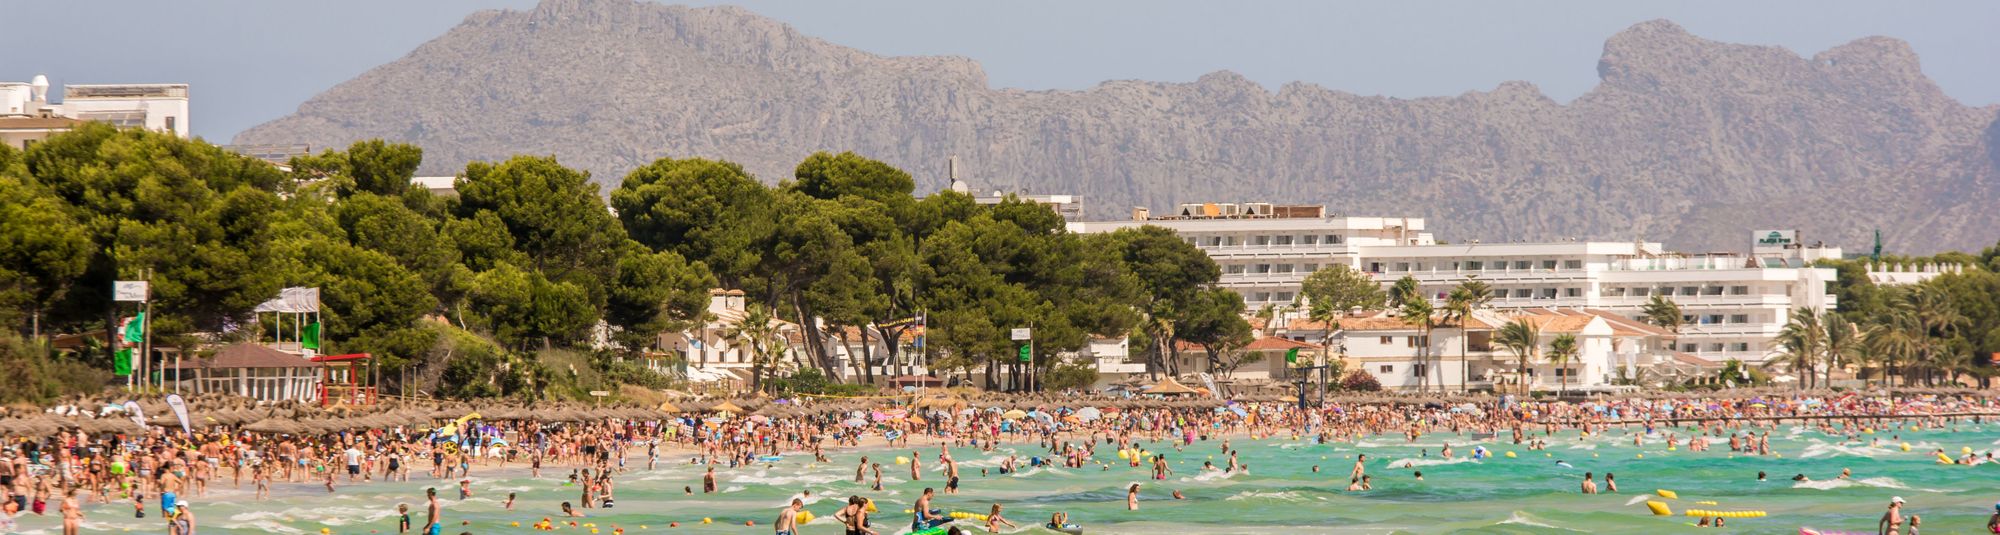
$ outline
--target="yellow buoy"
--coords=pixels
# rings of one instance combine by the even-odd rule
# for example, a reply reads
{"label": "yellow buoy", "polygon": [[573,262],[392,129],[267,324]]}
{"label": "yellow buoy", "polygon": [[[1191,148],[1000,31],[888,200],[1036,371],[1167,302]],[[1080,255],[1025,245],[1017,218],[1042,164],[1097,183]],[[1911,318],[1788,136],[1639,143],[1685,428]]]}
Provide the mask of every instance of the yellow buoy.
{"label": "yellow buoy", "polygon": [[1911,451],[1911,446],[1906,442],[1900,443],[1900,449],[1905,452]]}
{"label": "yellow buoy", "polygon": [[1643,453],[1639,453],[1641,454],[1636,454],[1636,458],[1641,459],[1645,458],[1644,457]]}
{"label": "yellow buoy", "polygon": [[1961,448],[1961,454],[1971,454],[1973,449],[1968,446]]}
{"label": "yellow buoy", "polygon": [[713,522],[712,519],[713,518],[705,517],[702,520],[702,524],[710,524]]}
{"label": "yellow buoy", "polygon": [[1516,458],[1517,456],[1515,452],[1511,451],[1504,452],[1504,456],[1508,458]]}
{"label": "yellow buoy", "polygon": [[910,460],[909,458],[901,456],[895,457],[895,464],[901,465],[905,464],[909,464]]}
{"label": "yellow buoy", "polygon": [[1656,489],[1656,494],[1661,497],[1669,499],[1678,499],[1677,493],[1674,491],[1663,489]]}
{"label": "yellow buoy", "polygon": [[1667,516],[1672,515],[1672,512],[1668,505],[1662,502],[1649,500],[1646,504],[1653,514],[1657,516]]}

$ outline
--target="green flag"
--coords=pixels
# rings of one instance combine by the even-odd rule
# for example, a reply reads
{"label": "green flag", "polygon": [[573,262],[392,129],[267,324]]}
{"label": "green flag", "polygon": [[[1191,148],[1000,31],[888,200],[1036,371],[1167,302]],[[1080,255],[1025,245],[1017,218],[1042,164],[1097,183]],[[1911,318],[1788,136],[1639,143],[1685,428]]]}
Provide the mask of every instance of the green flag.
{"label": "green flag", "polygon": [[1298,352],[1298,348],[1289,348],[1285,354],[1285,361],[1289,364],[1294,364],[1297,362]]}
{"label": "green flag", "polygon": [[116,376],[128,376],[132,374],[132,349],[131,348],[120,349],[115,353],[114,364],[114,372]]}
{"label": "green flag", "polygon": [[321,323],[315,322],[305,326],[301,339],[301,348],[320,350],[320,333]]}
{"label": "green flag", "polygon": [[1032,361],[1031,346],[1023,344],[1019,350],[1019,360],[1024,363]]}
{"label": "green flag", "polygon": [[125,325],[123,341],[127,343],[138,343],[144,340],[144,332],[145,313],[139,313]]}

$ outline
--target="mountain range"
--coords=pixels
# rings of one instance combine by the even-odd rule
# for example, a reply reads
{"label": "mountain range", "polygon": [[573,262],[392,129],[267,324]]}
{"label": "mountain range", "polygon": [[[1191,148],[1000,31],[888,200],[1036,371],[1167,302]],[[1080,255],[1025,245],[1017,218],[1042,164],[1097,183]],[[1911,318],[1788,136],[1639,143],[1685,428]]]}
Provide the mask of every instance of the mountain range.
{"label": "mountain range", "polygon": [[238,134],[238,144],[299,143],[328,148],[374,137],[422,145],[425,173],[453,173],[469,161],[502,159],[514,154],[551,154],[613,186],[630,170],[663,156],[735,160],[767,182],[790,178],[792,167],[811,151],[852,151],[899,166],[918,177],[919,192],[944,188],[947,157],[958,156],[962,177],[976,189],[1082,195],[1091,218],[1123,218],[1137,205],[1162,213],[1183,202],[1326,203],[1335,214],[1423,217],[1440,238],[1451,241],[1647,240],[1686,250],[1747,250],[1754,229],[1800,229],[1802,241],[1863,247],[1880,228],[1891,251],[1917,253],[1991,246],[2000,234],[2000,108],[1967,106],[1947,96],[1925,75],[1907,43],[1882,36],[1859,39],[1806,57],[1780,47],[1733,44],[1701,39],[1668,20],[1641,22],[1607,39],[1598,63],[1599,85],[1570,102],[1557,102],[1524,81],[1449,97],[1397,98],[1358,95],[1296,81],[1272,91],[1230,71],[1214,72],[1191,82],[1108,81],[1083,91],[991,88],[979,63],[963,57],[883,57],[816,38],[736,6],[694,8],[631,0],[547,0],[528,11],[483,11],[403,57],[328,89],[285,116]]}

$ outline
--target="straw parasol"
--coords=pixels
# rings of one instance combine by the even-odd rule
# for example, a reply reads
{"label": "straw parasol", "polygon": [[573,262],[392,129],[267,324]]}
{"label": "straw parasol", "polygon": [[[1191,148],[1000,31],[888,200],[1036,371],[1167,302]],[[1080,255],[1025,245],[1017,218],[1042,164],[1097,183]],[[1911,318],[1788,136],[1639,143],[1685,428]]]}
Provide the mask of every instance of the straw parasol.
{"label": "straw parasol", "polygon": [[1195,390],[1179,383],[1175,379],[1168,377],[1157,384],[1146,389],[1143,393],[1147,394],[1164,395],[1192,395],[1197,394]]}
{"label": "straw parasol", "polygon": [[707,409],[708,411],[717,412],[725,412],[733,414],[739,414],[745,412],[740,406],[730,401],[724,401]]}

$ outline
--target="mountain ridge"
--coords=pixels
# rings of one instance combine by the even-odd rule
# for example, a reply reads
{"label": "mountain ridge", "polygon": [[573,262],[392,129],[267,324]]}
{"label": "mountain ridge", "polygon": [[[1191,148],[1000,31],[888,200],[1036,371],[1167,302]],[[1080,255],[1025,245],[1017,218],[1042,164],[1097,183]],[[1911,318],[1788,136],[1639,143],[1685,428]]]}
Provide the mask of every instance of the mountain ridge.
{"label": "mountain ridge", "polygon": [[693,8],[626,0],[547,0],[529,11],[478,11],[446,34],[301,104],[299,112],[239,133],[237,143],[309,143],[319,148],[377,136],[426,147],[425,172],[454,172],[467,161],[498,159],[515,153],[552,154],[614,186],[626,171],[660,157],[710,157],[734,160],[767,181],[789,177],[791,166],[814,150],[852,150],[910,170],[922,191],[942,188],[946,156],[956,154],[976,188],[1083,194],[1094,217],[1121,217],[1130,206],[1168,207],[1177,202],[1254,201],[1327,203],[1340,214],[1425,217],[1442,238],[1454,240],[1648,239],[1700,250],[1741,250],[1753,228],[1800,228],[1806,240],[1858,246],[1879,226],[1898,250],[1973,249],[1994,243],[2000,202],[2000,106],[1964,107],[1923,76],[1915,52],[1901,40],[1867,36],[1806,57],[1781,47],[1723,43],[1699,38],[1667,20],[1641,22],[1607,39],[1598,64],[1600,84],[1565,104],[1526,82],[1504,82],[1487,91],[1418,98],[1363,96],[1300,81],[1270,89],[1224,69],[1184,82],[1109,80],[1083,90],[993,88],[976,60],[955,56],[881,56],[825,41],[736,6]]}

